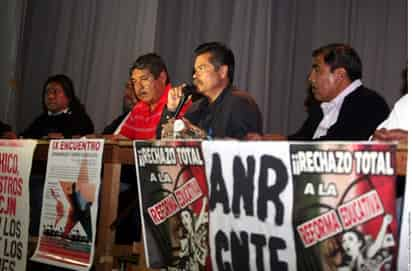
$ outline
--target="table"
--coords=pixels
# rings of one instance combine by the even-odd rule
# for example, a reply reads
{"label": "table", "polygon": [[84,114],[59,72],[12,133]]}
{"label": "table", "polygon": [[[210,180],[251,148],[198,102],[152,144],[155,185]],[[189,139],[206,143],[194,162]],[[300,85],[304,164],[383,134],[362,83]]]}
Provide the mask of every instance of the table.
{"label": "table", "polygon": [[[96,270],[103,271],[111,271],[114,262],[114,258],[118,256],[125,256],[133,254],[139,254],[139,270],[146,270],[144,259],[144,252],[142,243],[135,243],[131,246],[123,245],[115,245],[115,231],[111,227],[117,216],[118,201],[121,167],[122,164],[134,164],[134,158],[132,145],[132,141],[121,141],[117,142],[111,141],[105,141],[103,160],[103,177],[101,187],[99,222],[97,226],[97,243],[95,259]],[[400,143],[397,147],[396,160],[396,174],[402,176],[406,175],[407,153],[407,144]],[[48,153],[48,141],[40,141],[35,151],[34,156],[34,161],[46,161]]]}

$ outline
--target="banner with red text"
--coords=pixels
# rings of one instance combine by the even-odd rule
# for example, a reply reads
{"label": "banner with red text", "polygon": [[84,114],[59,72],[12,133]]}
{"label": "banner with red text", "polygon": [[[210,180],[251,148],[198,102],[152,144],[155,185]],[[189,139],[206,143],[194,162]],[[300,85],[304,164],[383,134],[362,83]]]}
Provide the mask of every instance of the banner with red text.
{"label": "banner with red text", "polygon": [[395,212],[395,149],[393,145],[368,143],[358,144],[349,142],[341,143],[325,142],[321,143],[255,142],[208,141],[202,144],[209,190],[209,236],[213,270],[396,270],[397,240],[397,224]]}
{"label": "banner with red text", "polygon": [[36,145],[36,141],[32,140],[0,140],[0,270],[17,271],[26,269],[29,229],[29,181],[34,149]]}
{"label": "banner with red text", "polygon": [[38,244],[32,259],[44,263],[74,270],[88,270],[93,262],[98,204],[98,194],[101,177],[101,169],[104,143],[104,139],[82,139],[78,140],[54,140],[50,141],[42,208]]}
{"label": "banner with red text", "polygon": [[208,211],[207,188],[204,170],[204,163],[200,143],[196,141],[160,141],[154,142],[134,141],[135,160],[139,192],[140,206],[146,262],[149,268],[167,268],[167,270],[206,270],[208,259]]}
{"label": "banner with red text", "polygon": [[395,168],[395,159],[396,149],[394,145],[381,144],[321,143],[317,144],[291,144],[291,155],[292,173],[294,181],[294,223],[296,234],[298,265],[299,270],[355,270],[396,270],[397,240],[397,227],[395,203],[396,197]]}

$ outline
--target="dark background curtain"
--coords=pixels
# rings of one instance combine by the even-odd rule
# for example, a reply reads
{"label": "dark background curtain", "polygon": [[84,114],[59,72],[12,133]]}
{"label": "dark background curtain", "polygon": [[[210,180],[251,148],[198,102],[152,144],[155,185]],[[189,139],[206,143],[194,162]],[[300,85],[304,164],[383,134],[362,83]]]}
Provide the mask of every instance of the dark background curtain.
{"label": "dark background curtain", "polygon": [[24,129],[41,110],[41,87],[49,74],[65,73],[74,79],[77,93],[95,123],[97,132],[120,113],[124,83],[127,79],[129,66],[140,55],[154,50],[164,57],[174,84],[191,81],[193,49],[204,41],[222,41],[233,49],[236,60],[235,83],[238,87],[249,91],[256,99],[264,116],[264,132],[279,133],[291,133],[299,127],[306,116],[303,105],[307,88],[306,78],[311,66],[311,53],[313,49],[331,42],[343,42],[351,44],[358,52],[363,60],[364,84],[382,94],[390,106],[399,98],[401,85],[401,70],[407,66],[407,0],[239,0],[139,0],[91,0],[85,1],[19,0],[26,8],[14,18],[24,22],[18,44],[19,51],[16,68],[17,90],[15,99],[2,99],[2,105],[17,109],[1,112],[4,119],[10,120],[18,132]]}
{"label": "dark background curtain", "polygon": [[256,99],[263,113],[265,131],[287,133],[295,131],[302,123],[306,117],[303,106],[307,87],[306,78],[311,66],[311,53],[313,49],[332,42],[343,42],[351,44],[358,52],[363,60],[364,72],[364,84],[380,92],[391,106],[398,97],[401,84],[401,70],[407,65],[407,1],[381,1],[368,0],[357,1],[325,0],[255,1],[221,1],[217,0],[199,1],[185,1],[173,0],[161,2],[156,31],[156,50],[167,59],[170,70],[174,72],[175,82],[190,79],[192,58],[191,52],[200,43],[212,40],[224,41],[233,49],[236,59],[235,83],[238,87],[248,90]]}

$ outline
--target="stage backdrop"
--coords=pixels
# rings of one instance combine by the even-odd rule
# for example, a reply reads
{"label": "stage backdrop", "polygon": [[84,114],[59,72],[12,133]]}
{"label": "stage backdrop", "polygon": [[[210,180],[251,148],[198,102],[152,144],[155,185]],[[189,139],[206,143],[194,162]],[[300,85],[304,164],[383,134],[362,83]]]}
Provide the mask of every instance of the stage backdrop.
{"label": "stage backdrop", "polygon": [[[18,108],[17,129],[21,132],[41,110],[41,86],[49,74],[65,73],[72,77],[81,101],[85,104],[98,132],[120,112],[123,88],[131,64],[140,54],[155,51],[164,57],[174,84],[191,79],[193,49],[202,42],[217,40],[227,43],[233,50],[236,58],[235,85],[250,92],[256,99],[263,113],[265,132],[292,133],[298,128],[306,116],[303,107],[307,87],[306,78],[311,66],[311,53],[313,49],[330,42],[344,42],[352,44],[358,51],[364,63],[364,83],[384,95],[391,106],[398,97],[401,84],[401,71],[407,64],[407,0],[329,0],[262,0],[258,1],[242,0],[174,0],[162,1],[132,0],[116,1],[108,0],[72,1],[28,0],[20,53],[22,57],[17,67],[20,72],[16,103],[9,108]],[[1,98],[0,103],[8,103]]]}

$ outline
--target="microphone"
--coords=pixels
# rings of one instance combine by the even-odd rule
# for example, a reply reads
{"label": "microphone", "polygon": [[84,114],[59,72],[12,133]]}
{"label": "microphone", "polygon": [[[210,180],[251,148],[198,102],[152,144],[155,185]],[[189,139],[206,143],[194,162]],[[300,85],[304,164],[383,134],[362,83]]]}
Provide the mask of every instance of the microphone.
{"label": "microphone", "polygon": [[189,97],[191,95],[195,93],[197,89],[195,85],[191,84],[187,84],[183,89],[183,94],[181,97],[177,107],[173,116],[173,118],[177,118],[184,105]]}

